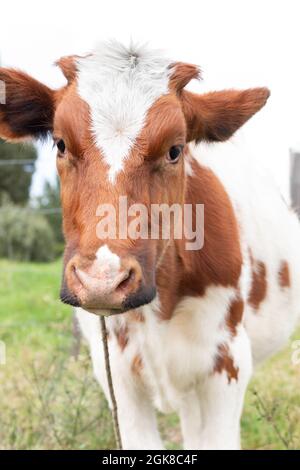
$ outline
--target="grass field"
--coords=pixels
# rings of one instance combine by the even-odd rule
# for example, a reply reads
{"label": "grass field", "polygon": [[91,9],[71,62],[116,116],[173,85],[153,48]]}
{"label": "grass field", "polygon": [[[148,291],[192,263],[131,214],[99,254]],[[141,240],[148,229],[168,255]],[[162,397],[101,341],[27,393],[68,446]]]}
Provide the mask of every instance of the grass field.
{"label": "grass field", "polygon": [[[0,365],[1,406],[0,423],[0,449],[90,449],[113,448],[114,442],[109,411],[99,388],[93,379],[89,357],[85,346],[81,346],[79,358],[75,360],[72,354],[74,340],[72,332],[72,310],[58,301],[61,266],[59,262],[48,264],[31,264],[0,261],[0,341],[5,342],[7,359],[5,365]],[[253,449],[300,449],[300,366],[292,365],[291,358],[292,352],[291,341],[286,350],[273,358],[256,372],[248,390],[242,422],[242,448]],[[168,448],[178,448],[180,440],[179,424],[176,415],[158,416],[163,437]],[[300,329],[292,338],[300,339]]]}

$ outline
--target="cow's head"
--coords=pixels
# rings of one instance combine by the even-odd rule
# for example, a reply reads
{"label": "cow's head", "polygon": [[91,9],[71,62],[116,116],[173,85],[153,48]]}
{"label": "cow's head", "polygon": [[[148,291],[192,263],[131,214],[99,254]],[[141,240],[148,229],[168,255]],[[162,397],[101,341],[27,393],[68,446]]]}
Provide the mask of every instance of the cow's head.
{"label": "cow's head", "polygon": [[[63,281],[61,295],[62,300],[73,305],[79,305],[91,311],[121,312],[148,303],[154,298],[156,287],[156,268],[168,242],[160,236],[148,239],[119,235],[124,220],[119,220],[120,208],[120,196],[126,196],[128,208],[137,203],[150,210],[150,205],[165,203],[169,205],[184,202],[186,144],[191,140],[224,141],[264,105],[269,95],[268,89],[259,88],[242,91],[231,90],[197,95],[183,89],[191,79],[199,77],[199,69],[195,66],[168,60],[158,53],[142,48],[124,48],[118,44],[107,44],[85,57],[74,56],[62,58],[58,63],[69,83],[61,89],[53,91],[22,72],[4,68],[0,69],[0,79],[5,83],[6,101],[0,105],[0,137],[12,141],[43,137],[51,133],[57,148],[57,168],[60,176],[64,234],[66,241]],[[115,210],[116,232],[104,237],[103,226],[99,227],[99,216],[107,203]]]}

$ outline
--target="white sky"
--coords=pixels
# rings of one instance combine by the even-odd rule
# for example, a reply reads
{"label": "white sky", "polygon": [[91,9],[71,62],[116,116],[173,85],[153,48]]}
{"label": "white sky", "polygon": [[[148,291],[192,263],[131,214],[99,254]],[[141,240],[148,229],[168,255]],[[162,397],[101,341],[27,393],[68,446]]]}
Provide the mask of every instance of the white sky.
{"label": "white sky", "polygon": [[[19,67],[50,86],[57,87],[65,82],[58,69],[52,65],[61,55],[87,53],[99,41],[114,38],[127,42],[132,38],[139,41],[148,41],[153,47],[165,49],[172,59],[195,63],[201,66],[204,78],[202,82],[193,84],[192,88],[199,93],[213,89],[267,86],[271,89],[272,95],[266,107],[243,128],[243,145],[252,150],[253,157],[257,162],[269,167],[284,193],[288,190],[288,173],[289,147],[300,147],[299,121],[300,111],[300,0],[170,0],[111,0],[104,2],[100,0],[51,0],[51,2],[31,0],[11,0],[0,3],[0,53],[2,65]],[[55,158],[50,144],[39,148],[40,154],[33,186],[33,194],[41,192],[44,180],[55,176]]]}

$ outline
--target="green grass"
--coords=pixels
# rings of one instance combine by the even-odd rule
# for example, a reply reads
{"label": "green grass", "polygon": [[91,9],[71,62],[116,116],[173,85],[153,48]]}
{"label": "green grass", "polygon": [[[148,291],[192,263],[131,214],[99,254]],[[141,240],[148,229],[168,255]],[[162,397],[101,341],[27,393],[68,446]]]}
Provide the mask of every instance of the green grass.
{"label": "green grass", "polygon": [[[16,263],[0,260],[0,340],[5,342],[7,350],[7,364],[0,366],[1,405],[0,424],[0,449],[89,449],[114,448],[114,442],[110,416],[105,400],[92,375],[91,365],[86,348],[82,346],[78,360],[73,358],[72,310],[59,302],[58,297],[61,269],[60,262],[48,264]],[[248,449],[300,449],[300,396],[299,392],[300,366],[291,365],[291,341],[286,349],[257,371],[249,387],[242,422],[242,446]],[[158,416],[161,430],[168,449],[179,448],[180,438],[179,422],[176,415]],[[300,339],[299,330],[293,338]]]}

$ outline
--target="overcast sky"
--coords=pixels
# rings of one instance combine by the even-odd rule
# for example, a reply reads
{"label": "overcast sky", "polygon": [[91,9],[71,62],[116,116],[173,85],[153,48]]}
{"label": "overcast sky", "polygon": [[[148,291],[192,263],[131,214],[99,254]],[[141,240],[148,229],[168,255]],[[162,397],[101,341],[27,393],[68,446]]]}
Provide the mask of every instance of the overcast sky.
{"label": "overcast sky", "polygon": [[[300,113],[300,37],[299,29],[300,0],[187,0],[183,1],[171,0],[110,0],[106,2],[98,0],[71,1],[63,0],[39,1],[33,0],[9,0],[0,4],[0,56],[3,65],[21,68],[52,87],[57,87],[65,83],[61,73],[53,64],[59,57],[68,54],[89,52],[98,41],[114,38],[128,43],[130,39],[149,42],[153,47],[165,49],[172,59],[199,64],[203,71],[203,82],[192,84],[192,89],[199,92],[215,89],[267,86],[271,89],[272,95],[266,107],[245,126],[242,135],[243,145],[250,149],[255,161],[269,167],[283,191],[287,194],[289,147],[300,147],[299,121]],[[33,194],[41,193],[44,180],[55,177],[55,157],[50,144],[39,148],[40,155],[33,184]]]}

